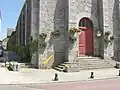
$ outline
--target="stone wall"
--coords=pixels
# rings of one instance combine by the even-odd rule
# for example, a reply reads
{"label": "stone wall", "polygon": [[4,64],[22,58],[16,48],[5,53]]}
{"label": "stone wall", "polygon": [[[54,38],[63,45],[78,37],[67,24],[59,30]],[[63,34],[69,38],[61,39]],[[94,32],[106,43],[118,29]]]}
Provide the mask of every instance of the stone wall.
{"label": "stone wall", "polygon": [[[113,17],[112,19],[113,15],[114,1],[115,0],[103,0],[103,6],[104,10],[103,8],[104,22],[104,36],[106,32],[110,32],[111,33],[108,37],[108,40],[110,40],[110,37],[113,36]],[[104,52],[105,58],[109,58],[112,57],[114,52],[113,47],[113,42],[109,43],[108,44],[105,40],[104,45],[104,49],[105,47]]]}
{"label": "stone wall", "polygon": [[[30,34],[31,37],[32,35],[33,40],[38,39],[39,35],[39,4],[40,0],[31,0],[31,4],[30,2],[31,6],[31,10],[30,15],[31,13],[30,18],[31,16],[30,25],[30,32],[28,31]],[[39,56],[38,58],[38,52],[36,52],[32,55],[31,64],[34,65],[36,67],[38,67],[38,60]],[[29,23],[28,24],[29,26]],[[30,38],[30,37],[29,36],[29,38]]]}
{"label": "stone wall", "polygon": [[39,1],[41,0],[31,0],[31,37],[32,35],[33,39],[37,39],[39,34]]}
{"label": "stone wall", "polygon": [[[67,49],[67,36],[68,24],[67,26],[68,22],[68,0],[41,0],[40,3],[40,21],[39,34],[44,33],[48,34],[47,35],[46,42],[47,42],[47,46],[44,51],[44,52],[39,54],[39,64],[43,64],[43,63],[50,55],[54,54],[54,58],[51,59],[50,62],[51,60],[54,64],[55,65],[60,64],[58,63],[63,62],[68,60],[67,57],[68,57],[67,54],[68,54]],[[51,32],[56,32],[54,31],[59,31],[60,35],[60,36],[55,39],[51,39]]]}
{"label": "stone wall", "polygon": [[[110,32],[110,36],[109,34],[108,39],[110,41],[105,48],[104,55],[105,53],[105,58],[109,58],[113,57],[117,60],[119,61],[120,59],[119,54],[120,56],[120,47],[119,49],[120,43],[119,44],[120,39],[119,34],[120,33],[119,28],[120,30],[120,23],[119,25],[120,21],[119,23],[120,17],[120,15],[119,6],[120,8],[119,4],[119,0],[103,0],[104,2],[103,6],[104,10],[104,28],[105,32]],[[110,37],[114,37],[114,40],[111,40]],[[105,42],[104,42],[105,44],[107,43]]]}
{"label": "stone wall", "polygon": [[[71,46],[68,35],[68,29],[75,27],[78,28],[78,24],[80,20],[84,17],[87,17],[92,21],[93,25],[93,31],[94,37],[93,35],[94,41],[94,56],[103,56],[101,57],[113,56],[113,52],[114,52],[114,56],[119,60],[120,59],[119,54],[120,56],[119,49],[120,51],[119,45],[120,47],[119,38],[120,40],[119,30],[120,26],[119,21],[120,17],[119,6],[119,0],[29,0],[31,1],[30,5],[31,12],[29,13],[30,15],[30,26],[27,26],[30,28],[30,32],[34,39],[38,38],[39,34],[43,33],[47,34],[47,37],[45,41],[48,45],[44,48],[40,48],[38,44],[39,55],[37,56],[37,60],[33,60],[34,64],[38,64],[39,68],[40,66],[46,59],[52,55],[54,55],[54,57],[47,63],[51,63],[50,64],[49,68],[52,64],[57,65],[62,62],[72,61],[76,59],[79,50],[78,33],[74,35],[77,39],[77,41]],[[108,38],[108,39],[112,36],[114,36],[114,41],[115,42],[109,43],[105,49],[104,33],[108,31],[112,32]],[[56,32],[54,31],[59,31],[60,35],[59,37],[55,38],[56,39],[51,38],[51,32]],[[102,32],[102,36],[101,37],[97,37],[97,35],[98,31]]]}
{"label": "stone wall", "polygon": [[[119,0],[85,0],[69,0],[69,28],[74,27],[78,27],[78,24],[81,18],[86,17],[90,18],[93,23],[94,29],[93,27],[94,33],[94,55],[97,56],[103,56],[104,58],[108,58],[115,57],[119,62],[120,58],[119,56],[120,54],[120,47],[119,49],[120,43],[119,44],[120,38],[119,32],[120,33],[119,29],[120,29],[120,11]],[[78,49],[78,40],[74,45],[72,50],[69,53],[69,60],[72,59],[72,60],[75,59]],[[106,32],[110,32],[110,36],[109,34],[108,37],[109,42],[106,44],[105,38],[106,38],[105,34]],[[98,31],[102,31],[103,32],[102,37],[96,37],[96,35]],[[115,39],[113,40],[109,39],[112,37]],[[78,34],[77,37],[78,39]]]}
{"label": "stone wall", "polygon": [[[74,27],[78,28],[78,24],[81,19],[85,17],[87,17],[91,20],[93,24],[94,40],[94,56],[100,56],[104,57],[104,40],[103,42],[104,38],[103,37],[97,38],[99,37],[96,37],[97,32],[99,31],[104,32],[103,25],[103,4],[102,0],[69,0],[69,28]],[[74,45],[72,50],[69,50],[69,60],[71,61],[75,59],[76,59],[77,54],[76,56],[77,52],[78,54],[79,45],[78,47],[79,43],[78,40],[77,41]],[[78,33],[76,36],[77,38],[78,39]],[[70,60],[71,58],[72,60]]]}
{"label": "stone wall", "polygon": [[114,4],[113,8],[113,12],[112,16],[113,22],[113,35],[115,39],[114,40],[114,56],[118,62],[119,60],[120,62],[120,11],[119,0],[114,0],[114,2],[113,6]]}

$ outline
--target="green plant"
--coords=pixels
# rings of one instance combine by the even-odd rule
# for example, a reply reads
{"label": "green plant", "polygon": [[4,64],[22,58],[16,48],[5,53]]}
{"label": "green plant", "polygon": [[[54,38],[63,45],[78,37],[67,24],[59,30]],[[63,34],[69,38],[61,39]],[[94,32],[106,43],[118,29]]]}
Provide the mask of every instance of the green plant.
{"label": "green plant", "polygon": [[114,39],[113,35],[112,37],[111,35],[110,40],[113,41]]}
{"label": "green plant", "polygon": [[41,39],[45,40],[47,36],[47,34],[43,33],[42,32],[39,36],[39,39]]}
{"label": "green plant", "polygon": [[47,43],[45,42],[43,42],[39,44],[40,49],[41,48],[45,48],[47,45]]}
{"label": "green plant", "polygon": [[47,39],[47,34],[43,33],[42,32],[39,36],[38,45],[39,43],[39,48],[45,48],[47,45],[45,41],[46,37]]}
{"label": "green plant", "polygon": [[104,44],[106,49],[109,43],[112,45],[114,38],[112,35],[109,40],[108,36],[109,38],[109,34],[108,34],[104,36]]}
{"label": "green plant", "polygon": [[70,28],[69,32],[74,34],[78,31],[77,30],[76,28]]}
{"label": "green plant", "polygon": [[31,36],[29,39],[28,43],[33,41],[33,37]]}
{"label": "green plant", "polygon": [[97,32],[96,36],[99,37],[101,37],[103,35],[103,31],[97,31]]}
{"label": "green plant", "polygon": [[72,43],[73,43],[77,40],[76,37],[69,37],[69,41]]}
{"label": "green plant", "polygon": [[35,53],[38,49],[38,41],[36,38],[34,41],[32,37],[30,37],[28,43],[25,45],[21,45],[17,47],[16,48],[16,52],[21,58],[21,62],[29,62],[31,60],[33,53]]}
{"label": "green plant", "polygon": [[111,34],[110,31],[108,31],[104,33],[106,34],[104,35],[109,36]]}
{"label": "green plant", "polygon": [[38,40],[36,38],[33,42],[32,40],[32,43],[31,43],[29,48],[31,52],[31,54],[32,54],[38,50]]}
{"label": "green plant", "polygon": [[29,52],[28,49],[29,51],[28,47],[24,46],[25,45],[21,45],[19,46],[18,46],[16,51],[19,56],[21,57],[21,62],[28,62],[30,59],[29,54]]}
{"label": "green plant", "polygon": [[56,31],[51,32],[51,36],[54,38],[56,38],[60,36],[60,32],[58,30]]}

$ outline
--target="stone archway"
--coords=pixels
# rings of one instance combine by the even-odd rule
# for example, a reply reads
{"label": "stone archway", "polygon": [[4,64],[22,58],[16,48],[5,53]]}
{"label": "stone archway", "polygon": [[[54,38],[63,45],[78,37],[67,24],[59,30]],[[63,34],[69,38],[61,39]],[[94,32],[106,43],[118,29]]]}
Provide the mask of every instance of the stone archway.
{"label": "stone archway", "polygon": [[94,46],[93,37],[94,39],[93,34],[93,26],[92,22],[89,18],[85,17],[83,17],[79,22],[79,27],[84,27],[87,29],[82,30],[81,33],[80,32],[78,39],[79,37],[79,56],[84,55],[93,56],[94,52]]}

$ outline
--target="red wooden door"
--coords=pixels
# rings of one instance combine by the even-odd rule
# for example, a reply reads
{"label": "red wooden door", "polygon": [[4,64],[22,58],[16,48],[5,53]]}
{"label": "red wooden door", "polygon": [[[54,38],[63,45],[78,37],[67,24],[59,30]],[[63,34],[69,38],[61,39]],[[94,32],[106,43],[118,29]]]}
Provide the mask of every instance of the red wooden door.
{"label": "red wooden door", "polygon": [[86,41],[85,43],[86,39],[86,35],[85,32],[81,32],[79,35],[79,55],[85,55],[86,51]]}
{"label": "red wooden door", "polygon": [[86,33],[86,41],[85,39],[86,45],[86,55],[88,55],[92,56],[93,54],[93,30],[91,28],[87,28],[85,35]]}
{"label": "red wooden door", "polygon": [[94,51],[93,50],[93,33],[91,21],[87,18],[83,18],[80,22],[79,26],[82,26],[88,28],[80,33],[82,34],[79,34],[79,53],[80,57],[82,55],[87,55],[92,56]]}

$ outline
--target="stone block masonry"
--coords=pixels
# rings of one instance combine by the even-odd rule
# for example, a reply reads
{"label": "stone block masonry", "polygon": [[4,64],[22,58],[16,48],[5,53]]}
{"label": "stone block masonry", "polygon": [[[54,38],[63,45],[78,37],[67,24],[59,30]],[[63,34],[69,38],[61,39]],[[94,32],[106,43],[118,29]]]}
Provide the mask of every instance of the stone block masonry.
{"label": "stone block masonry", "polygon": [[[28,23],[25,23],[26,28],[25,29],[26,34],[24,34],[24,30],[21,30],[22,25],[20,24],[21,18],[19,18],[17,25],[17,32],[19,40],[17,38],[18,44],[21,44],[24,35],[26,35],[26,38],[25,43],[31,35],[34,39],[38,38],[39,34],[43,33],[47,34],[47,39],[46,37],[45,41],[48,45],[44,48],[41,48],[39,44],[38,46],[38,50],[39,50],[38,54],[36,54],[36,56],[38,60],[34,60],[33,58],[32,62],[38,67],[42,64],[43,64],[46,59],[52,54],[55,56],[51,59],[47,66],[50,67],[53,65],[55,66],[63,62],[67,62],[68,61],[73,62],[76,57],[79,51],[79,35],[78,33],[74,34],[77,39],[77,41],[76,41],[71,49],[69,49],[70,44],[69,39],[68,29],[73,28],[78,28],[80,20],[85,17],[89,19],[92,23],[93,37],[94,56],[100,57],[107,58],[115,57],[118,61],[120,60],[119,55],[120,57],[119,50],[119,45],[120,47],[119,38],[120,34],[119,36],[120,30],[119,32],[120,27],[119,23],[120,19],[119,11],[119,0],[26,0],[25,4],[28,3],[26,7],[29,9],[30,8],[29,14],[26,14],[30,16],[25,18],[28,18],[26,19]],[[59,32],[59,36],[53,39],[53,36],[51,36],[51,33],[56,33],[54,32]],[[109,31],[110,33],[111,34],[107,36],[107,42],[109,43],[106,43],[105,33]],[[102,36],[98,37],[97,35],[100,30]],[[111,37],[113,37],[113,40],[111,40]]]}

